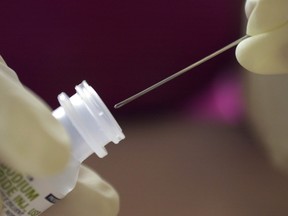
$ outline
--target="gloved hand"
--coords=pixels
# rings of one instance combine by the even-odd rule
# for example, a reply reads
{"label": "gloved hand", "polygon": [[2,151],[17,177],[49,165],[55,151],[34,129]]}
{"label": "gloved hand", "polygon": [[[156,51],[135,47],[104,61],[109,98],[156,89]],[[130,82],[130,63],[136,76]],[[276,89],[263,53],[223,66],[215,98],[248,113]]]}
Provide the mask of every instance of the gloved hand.
{"label": "gloved hand", "polygon": [[[51,115],[51,111],[45,103],[32,92],[20,83],[15,72],[6,65],[0,55],[0,96],[1,100],[0,111],[0,161],[23,173],[27,173],[35,177],[42,176],[48,176],[60,172],[63,170],[70,156],[69,142],[69,138],[61,124]],[[75,189],[63,199],[42,214],[46,216],[53,215],[67,215],[72,216],[87,215],[112,216],[117,215],[119,207],[119,199],[115,190],[94,172],[83,166],[81,166],[79,177]]]}
{"label": "gloved hand", "polygon": [[248,20],[246,32],[251,37],[241,42],[237,47],[236,52],[236,56],[240,64],[249,71],[261,74],[275,74],[288,73],[288,31],[288,0],[247,0],[245,9]]}
{"label": "gloved hand", "polygon": [[69,157],[69,139],[63,127],[51,115],[51,110],[35,95],[21,84],[15,72],[7,66],[2,58],[0,60],[0,93],[1,97],[0,116],[0,121],[1,125],[0,130],[0,160],[5,163],[20,171],[34,176],[45,175],[50,175],[63,169],[67,162]]}
{"label": "gloved hand", "polygon": [[[246,0],[246,13],[248,20],[246,32],[250,37],[239,44],[236,50],[236,56],[241,65],[250,71],[256,73],[245,73],[246,103],[248,120],[259,141],[263,143],[271,160],[275,167],[288,175],[288,135],[287,131],[288,125],[288,101],[287,99],[288,85],[288,0]],[[264,76],[260,74],[272,74],[269,76]]]}

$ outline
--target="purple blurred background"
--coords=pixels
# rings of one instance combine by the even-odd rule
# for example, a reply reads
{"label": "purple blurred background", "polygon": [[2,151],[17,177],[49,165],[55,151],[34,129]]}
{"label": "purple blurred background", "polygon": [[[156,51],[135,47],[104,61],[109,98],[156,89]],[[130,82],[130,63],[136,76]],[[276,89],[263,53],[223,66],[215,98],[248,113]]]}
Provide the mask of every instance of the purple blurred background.
{"label": "purple blurred background", "polygon": [[[198,1],[188,0],[173,1],[153,0],[114,1],[108,0],[88,1],[65,0],[17,1],[1,1],[1,14],[0,53],[11,68],[17,72],[22,82],[38,94],[53,108],[58,107],[57,96],[62,90],[70,95],[75,93],[74,86],[85,80],[97,91],[109,108],[121,100],[143,89],[229,43],[241,36],[241,18],[243,14],[243,1],[239,0]],[[190,101],[211,83],[215,77],[222,73],[232,73],[227,69],[237,64],[233,49],[172,82],[117,111],[119,115],[173,109],[179,107],[188,100]]]}

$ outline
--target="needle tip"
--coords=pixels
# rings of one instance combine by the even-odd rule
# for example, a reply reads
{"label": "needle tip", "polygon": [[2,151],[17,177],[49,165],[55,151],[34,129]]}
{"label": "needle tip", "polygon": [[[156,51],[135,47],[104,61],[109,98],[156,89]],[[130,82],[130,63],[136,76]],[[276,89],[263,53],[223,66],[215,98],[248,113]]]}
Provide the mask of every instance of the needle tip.
{"label": "needle tip", "polygon": [[123,106],[124,104],[125,103],[120,103],[122,102],[116,104],[115,103],[114,108],[117,109]]}
{"label": "needle tip", "polygon": [[120,102],[114,105],[114,108],[117,109],[121,107],[134,100],[138,97],[139,97],[139,93],[135,95]]}

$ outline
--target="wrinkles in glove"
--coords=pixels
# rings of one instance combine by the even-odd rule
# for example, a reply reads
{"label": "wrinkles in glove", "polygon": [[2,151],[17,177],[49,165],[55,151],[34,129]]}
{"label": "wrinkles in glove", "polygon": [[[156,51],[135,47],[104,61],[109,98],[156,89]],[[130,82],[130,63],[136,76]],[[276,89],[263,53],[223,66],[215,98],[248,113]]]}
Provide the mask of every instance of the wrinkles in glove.
{"label": "wrinkles in glove", "polygon": [[50,108],[38,97],[31,91],[20,83],[15,72],[7,66],[2,58],[0,60],[0,98],[1,102],[0,109],[0,161],[23,173],[27,173],[33,176],[42,176],[54,174],[63,170],[69,159],[70,152],[69,139],[64,128],[51,114]]}
{"label": "wrinkles in glove", "polygon": [[246,14],[248,18],[246,33],[251,36],[243,41],[237,46],[236,53],[237,59],[241,65],[249,71],[261,74],[277,74],[288,73],[288,36],[288,0],[246,0]]}

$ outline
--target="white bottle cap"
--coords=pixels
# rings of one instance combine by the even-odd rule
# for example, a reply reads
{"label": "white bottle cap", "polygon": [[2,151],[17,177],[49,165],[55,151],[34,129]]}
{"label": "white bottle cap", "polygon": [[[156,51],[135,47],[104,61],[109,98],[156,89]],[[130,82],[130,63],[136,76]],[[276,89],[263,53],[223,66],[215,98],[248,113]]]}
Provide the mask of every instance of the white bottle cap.
{"label": "white bottle cap", "polygon": [[94,152],[101,158],[108,154],[104,146],[112,141],[116,144],[120,141],[125,138],[120,127],[110,112],[101,99],[91,86],[89,86],[85,80],[82,83],[75,87],[77,93],[69,98],[65,93],[61,93],[58,97],[58,100],[61,106],[53,111],[53,116],[61,122],[66,129],[71,139],[73,155],[75,158],[81,162]]}

